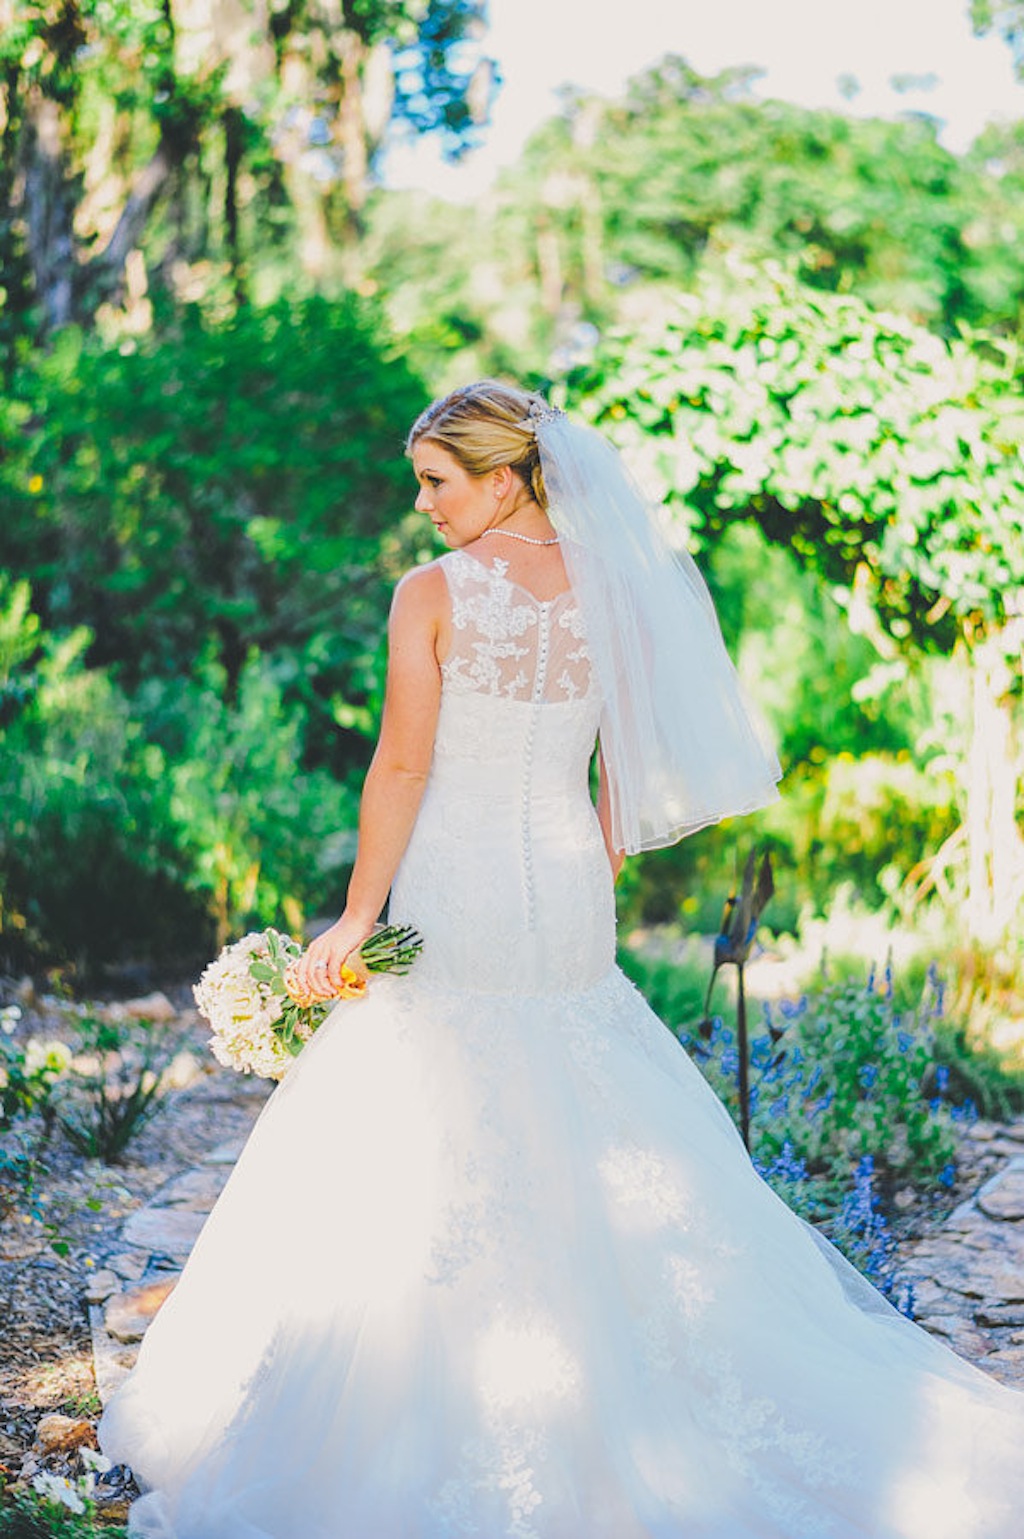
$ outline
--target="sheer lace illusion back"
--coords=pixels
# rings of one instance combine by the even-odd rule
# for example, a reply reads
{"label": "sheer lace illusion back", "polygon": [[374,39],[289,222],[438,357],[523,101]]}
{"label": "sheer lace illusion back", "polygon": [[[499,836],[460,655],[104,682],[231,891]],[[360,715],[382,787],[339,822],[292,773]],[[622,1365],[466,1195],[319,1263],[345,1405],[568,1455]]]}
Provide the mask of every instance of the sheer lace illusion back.
{"label": "sheer lace illusion back", "polygon": [[959,1360],[895,1312],[759,1180],[725,1111],[675,1040],[615,966],[612,880],[587,780],[601,708],[577,604],[569,592],[542,603],[511,580],[506,565],[457,551],[442,559],[453,619],[433,761],[418,820],[392,890],[391,917],[419,925],[427,948],[408,977],[375,979],[365,998],[337,1006],[271,1098],[173,1293],[147,1334],[136,1369],[103,1417],[101,1444],[148,1488],[130,1516],[137,1539],[863,1539],[1019,1539],[1024,1501],[1024,1401]]}
{"label": "sheer lace illusion back", "polygon": [[588,787],[600,711],[580,611],[570,590],[544,602],[508,577],[508,563],[495,556],[489,565],[459,550],[441,559],[451,598],[452,644],[442,667],[442,701],[430,779],[415,830],[392,892],[391,913],[417,924],[431,941],[418,969],[422,981],[433,979],[459,987],[532,993],[593,984],[611,965],[614,957],[614,911],[607,859]]}

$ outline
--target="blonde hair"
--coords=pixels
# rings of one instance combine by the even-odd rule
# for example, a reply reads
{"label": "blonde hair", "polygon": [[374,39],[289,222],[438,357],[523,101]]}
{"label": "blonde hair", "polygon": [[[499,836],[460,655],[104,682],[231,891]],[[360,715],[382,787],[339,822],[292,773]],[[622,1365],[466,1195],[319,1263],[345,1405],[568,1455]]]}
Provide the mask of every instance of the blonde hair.
{"label": "blonde hair", "polygon": [[406,454],[410,454],[417,443],[424,439],[443,447],[470,476],[479,477],[507,465],[515,472],[542,510],[548,506],[531,408],[545,405],[543,398],[517,387],[492,380],[484,380],[459,388],[432,403],[413,424],[406,443]]}

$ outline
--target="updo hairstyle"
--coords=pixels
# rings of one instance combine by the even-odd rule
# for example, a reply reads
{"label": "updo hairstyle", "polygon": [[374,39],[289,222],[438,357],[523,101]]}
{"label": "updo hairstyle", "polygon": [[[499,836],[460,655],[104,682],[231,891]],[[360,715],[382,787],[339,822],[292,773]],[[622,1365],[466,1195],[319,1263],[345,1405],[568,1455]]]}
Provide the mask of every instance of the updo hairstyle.
{"label": "updo hairstyle", "polygon": [[431,404],[414,423],[406,443],[407,456],[421,440],[428,440],[445,449],[470,476],[480,477],[507,465],[515,472],[543,511],[548,507],[531,409],[545,406],[543,399],[520,388],[491,380],[483,380],[457,389]]}

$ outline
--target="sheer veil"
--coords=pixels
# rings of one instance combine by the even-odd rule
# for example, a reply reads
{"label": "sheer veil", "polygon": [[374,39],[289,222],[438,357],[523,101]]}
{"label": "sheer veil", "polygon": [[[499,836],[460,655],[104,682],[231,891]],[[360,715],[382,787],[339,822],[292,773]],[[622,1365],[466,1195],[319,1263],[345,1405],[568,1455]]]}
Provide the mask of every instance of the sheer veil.
{"label": "sheer veil", "polygon": [[540,403],[532,411],[551,521],[560,538],[568,575],[582,609],[592,658],[604,698],[600,740],[610,780],[614,843],[628,853],[670,844],[687,833],[731,815],[749,812],[777,798],[781,768],[767,733],[744,696],[735,668],[727,655],[708,588],[689,554],[671,549],[658,526],[657,515],[632,478],[619,453],[597,432]]}

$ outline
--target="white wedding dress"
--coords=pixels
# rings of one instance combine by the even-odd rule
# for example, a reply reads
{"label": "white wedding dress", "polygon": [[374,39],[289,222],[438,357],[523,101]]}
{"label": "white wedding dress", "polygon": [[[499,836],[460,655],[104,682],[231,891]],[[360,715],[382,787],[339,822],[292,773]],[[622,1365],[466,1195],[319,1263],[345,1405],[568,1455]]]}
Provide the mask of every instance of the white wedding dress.
{"label": "white wedding dress", "polygon": [[896,1313],[756,1176],[727,1114],[677,1043],[614,964],[614,897],[587,776],[599,714],[579,611],[570,593],[543,604],[508,579],[506,566],[456,551],[443,558],[454,614],[430,783],[392,895],[391,916],[421,928],[427,948],[408,977],[375,979],[365,999],[339,1005],[272,1096],[171,1298],[148,1332],[137,1367],[102,1419],[103,1449],[132,1466],[147,1492],[132,1511],[133,1534],[191,1539],[935,1539],[1019,1539],[1024,1530],[1024,1399],[970,1367]]}

